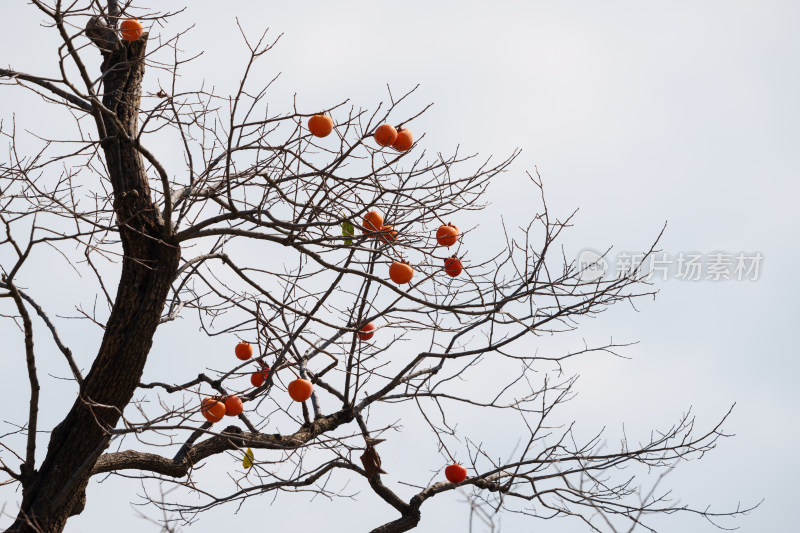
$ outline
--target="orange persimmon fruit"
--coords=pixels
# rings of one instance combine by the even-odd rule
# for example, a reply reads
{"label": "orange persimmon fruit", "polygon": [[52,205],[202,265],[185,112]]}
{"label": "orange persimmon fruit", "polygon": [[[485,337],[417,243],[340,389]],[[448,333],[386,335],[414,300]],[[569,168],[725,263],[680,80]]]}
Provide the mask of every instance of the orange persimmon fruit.
{"label": "orange persimmon fruit", "polygon": [[376,232],[380,231],[383,226],[384,219],[381,213],[375,210],[371,210],[365,214],[362,224],[364,231],[369,233]]}
{"label": "orange persimmon fruit", "polygon": [[385,225],[380,228],[380,238],[386,242],[391,242],[395,241],[398,233],[397,231],[392,228],[394,227],[389,225]]}
{"label": "orange persimmon fruit", "polygon": [[143,34],[143,26],[137,19],[125,19],[119,25],[121,37],[127,41],[137,41]]}
{"label": "orange persimmon fruit", "polygon": [[372,338],[376,329],[376,325],[372,322],[369,322],[362,327],[358,333],[359,338],[363,341],[366,341]]}
{"label": "orange persimmon fruit", "polygon": [[326,115],[313,115],[308,122],[308,129],[315,137],[325,137],[332,132],[334,124],[332,118]]}
{"label": "orange persimmon fruit", "polygon": [[238,359],[243,360],[247,360],[251,358],[253,354],[253,349],[252,345],[246,342],[241,342],[236,345],[235,350],[235,354]]}
{"label": "orange persimmon fruit", "polygon": [[293,400],[297,402],[304,402],[310,398],[314,387],[310,381],[303,379],[297,379],[289,383],[288,388],[288,393]]}
{"label": "orange persimmon fruit", "polygon": [[206,397],[201,404],[201,412],[206,419],[212,423],[217,422],[222,419],[226,412],[225,404],[214,398]]}
{"label": "orange persimmon fruit", "polygon": [[460,260],[456,257],[451,257],[444,260],[444,269],[446,274],[452,277],[456,277],[462,272],[463,266]]}
{"label": "orange persimmon fruit", "polygon": [[374,138],[377,144],[384,146],[391,146],[396,141],[398,137],[398,133],[396,129],[389,124],[383,124],[377,128],[374,134]]}
{"label": "orange persimmon fruit", "polygon": [[392,147],[396,150],[403,152],[411,148],[413,144],[413,136],[410,130],[406,128],[401,128],[398,132],[396,140],[392,143]]}
{"label": "orange persimmon fruit", "polygon": [[261,370],[263,371],[258,371],[251,374],[251,384],[255,387],[260,387],[266,380],[268,376],[268,370]]}
{"label": "orange persimmon fruit", "polygon": [[437,231],[436,236],[438,244],[442,246],[449,247],[456,243],[459,235],[459,231],[457,227],[451,223],[449,223],[440,226]]}
{"label": "orange persimmon fruit", "polygon": [[404,261],[394,261],[390,267],[389,272],[390,279],[397,284],[404,284],[409,282],[412,278],[414,274],[414,268]]}
{"label": "orange persimmon fruit", "polygon": [[240,415],[243,411],[243,403],[241,399],[236,395],[231,395],[226,398],[224,403],[225,409],[225,415],[230,416],[236,416]]}
{"label": "orange persimmon fruit", "polygon": [[467,476],[467,472],[466,468],[459,464],[451,464],[445,468],[445,475],[448,481],[452,483],[459,483],[465,480]]}

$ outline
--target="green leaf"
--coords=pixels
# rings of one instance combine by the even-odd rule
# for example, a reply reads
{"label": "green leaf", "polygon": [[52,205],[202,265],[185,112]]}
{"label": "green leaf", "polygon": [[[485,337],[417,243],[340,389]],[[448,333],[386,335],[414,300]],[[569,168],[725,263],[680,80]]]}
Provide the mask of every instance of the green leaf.
{"label": "green leaf", "polygon": [[245,455],[242,462],[244,468],[250,469],[249,468],[253,466],[254,459],[254,455],[251,449],[251,448],[248,447],[247,451],[246,449]]}
{"label": "green leaf", "polygon": [[353,224],[346,220],[342,224],[342,236],[348,237],[344,241],[346,245],[352,245],[352,237],[354,236],[355,232]]}

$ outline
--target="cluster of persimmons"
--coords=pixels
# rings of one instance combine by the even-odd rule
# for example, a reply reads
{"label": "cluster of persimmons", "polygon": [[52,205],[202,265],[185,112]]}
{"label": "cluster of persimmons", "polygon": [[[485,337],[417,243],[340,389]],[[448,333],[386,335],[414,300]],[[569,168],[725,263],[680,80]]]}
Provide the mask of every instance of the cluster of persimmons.
{"label": "cluster of persimmons", "polygon": [[[243,402],[237,394],[232,394],[214,397],[205,397],[201,403],[201,413],[211,424],[222,420],[224,416],[240,416],[243,412]],[[403,152],[409,150],[413,144],[413,135],[408,128],[396,128],[388,124],[383,124],[376,129],[373,136],[377,144],[383,147],[390,146],[396,150]],[[383,215],[376,210],[370,210],[364,216],[361,226],[368,238],[378,237],[387,242],[394,242],[399,234],[391,225],[385,225]],[[288,384],[288,394],[295,402],[304,402],[312,396],[313,385],[309,380],[298,378]],[[308,122],[308,129],[315,137],[325,137],[333,131],[334,123],[329,115],[313,115]],[[392,281],[401,285],[410,282],[414,274],[413,266],[401,260],[391,263],[389,270],[389,276]],[[455,225],[449,223],[439,226],[436,235],[437,243],[444,247],[451,247],[458,241],[459,231]],[[137,41],[143,34],[143,25],[135,19],[125,19],[119,25],[121,37],[127,41]],[[445,476],[451,483],[460,483],[467,478],[467,470],[461,464],[451,464],[445,468]],[[260,387],[265,383],[270,370],[269,366],[259,360],[260,369],[250,375],[252,387]],[[444,260],[444,270],[447,275],[455,277],[460,275],[463,267],[459,258],[453,256]],[[246,342],[239,342],[235,348],[235,356],[241,360],[249,360],[253,355],[253,346]],[[359,328],[358,336],[363,342],[372,338],[377,327],[372,321]]]}
{"label": "cluster of persimmons", "polygon": [[[243,403],[237,395],[227,395],[220,397],[205,397],[201,403],[201,411],[204,417],[211,423],[217,422],[225,416],[239,416],[243,411]],[[291,398],[298,402],[303,402],[310,398],[313,388],[310,381],[303,379],[297,379],[289,384],[288,391]],[[251,384],[255,387],[260,387],[267,379],[270,369],[268,365],[259,361],[261,369],[251,374]],[[241,342],[236,345],[234,353],[239,360],[249,360],[253,355],[253,346],[247,342]]]}
{"label": "cluster of persimmons", "polygon": [[[413,144],[413,136],[410,130],[402,127],[396,128],[389,124],[382,124],[375,130],[373,137],[376,143],[383,147],[390,146],[396,150],[403,152],[409,150]],[[393,226],[384,224],[385,220],[382,214],[376,210],[370,210],[364,215],[361,225],[363,232],[370,238],[379,238],[388,243],[392,243],[397,239],[398,233]],[[323,138],[329,135],[334,129],[334,122],[330,116],[321,114],[311,116],[308,122],[308,128],[311,134],[317,137]],[[392,262],[389,268],[389,276],[391,280],[399,285],[409,283],[413,277],[414,271],[413,266],[402,260]],[[444,247],[450,247],[457,243],[459,235],[459,229],[454,224],[449,223],[439,226],[436,235],[437,244]],[[444,272],[451,277],[457,277],[462,273],[463,267],[461,260],[454,256],[444,259]],[[358,335],[361,340],[365,341],[371,339],[377,327],[372,321],[360,328]]]}
{"label": "cluster of persimmons", "polygon": [[[236,394],[217,397],[205,397],[201,404],[201,413],[211,423],[217,422],[225,416],[239,416],[243,411],[242,401]],[[388,124],[383,124],[376,129],[373,136],[376,143],[383,147],[389,146],[399,151],[407,151],[413,146],[413,137],[411,131],[406,128],[396,128]],[[393,226],[384,224],[384,216],[378,211],[373,209],[366,212],[361,223],[362,232],[369,238],[379,238],[387,243],[392,243],[398,238],[398,233]],[[389,268],[389,278],[399,285],[409,283],[414,275],[414,268],[404,260],[393,261]],[[334,123],[330,116],[318,114],[311,117],[308,122],[308,128],[311,134],[317,137],[326,137],[334,130]],[[298,378],[289,383],[287,388],[290,397],[297,402],[304,402],[312,396],[313,385],[309,380]],[[448,248],[456,244],[460,235],[458,227],[450,223],[440,225],[436,233],[437,245]],[[467,470],[462,465],[455,463],[445,467],[445,476],[451,483],[460,483],[467,478]],[[455,256],[444,259],[443,271],[449,276],[456,277],[462,273],[463,267],[461,260]],[[266,381],[270,368],[264,363],[259,361],[261,369],[251,374],[251,384],[255,387],[260,387]],[[253,346],[246,342],[240,342],[235,349],[235,356],[241,360],[249,360],[253,354]],[[369,322],[360,327],[357,333],[360,340],[367,341],[373,337],[377,328],[375,322]]]}
{"label": "cluster of persimmons", "polygon": [[[238,395],[233,394],[219,397],[205,397],[201,403],[201,413],[209,422],[214,423],[220,421],[225,416],[239,416],[243,411],[243,403]],[[313,385],[309,380],[298,378],[288,384],[287,388],[290,397],[296,402],[304,402],[311,397],[313,390]],[[465,480],[467,476],[467,469],[458,463],[448,465],[445,469],[445,476],[451,483],[459,483]],[[259,361],[261,369],[251,374],[251,384],[255,387],[260,387],[266,380],[270,369],[268,365]],[[234,353],[239,360],[249,360],[254,354],[253,346],[247,342],[239,342],[235,347]],[[371,338],[375,327],[371,322],[359,332],[359,337]]]}
{"label": "cluster of persimmons", "polygon": [[[413,144],[413,135],[408,128],[396,128],[389,124],[383,124],[375,130],[373,135],[375,142],[379,145],[385,147],[390,146],[396,150],[403,152],[409,150]],[[365,214],[361,225],[364,232],[371,238],[378,237],[387,242],[394,242],[399,234],[391,225],[384,225],[384,217],[378,210],[370,210]],[[308,128],[312,135],[322,138],[328,136],[334,130],[334,123],[330,116],[317,114],[311,117],[308,122]],[[389,276],[392,281],[398,284],[404,284],[410,282],[414,274],[414,269],[403,260],[393,262],[389,269]],[[436,238],[439,245],[449,247],[455,244],[459,236],[459,230],[455,225],[448,223],[440,226],[437,231]],[[463,267],[460,259],[454,256],[444,260],[444,272],[453,278],[460,275]]]}

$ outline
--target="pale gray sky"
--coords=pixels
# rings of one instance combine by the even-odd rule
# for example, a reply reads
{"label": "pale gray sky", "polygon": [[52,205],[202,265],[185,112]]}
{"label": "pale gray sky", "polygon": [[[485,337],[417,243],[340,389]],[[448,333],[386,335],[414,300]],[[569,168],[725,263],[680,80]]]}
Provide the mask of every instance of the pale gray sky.
{"label": "pale gray sky", "polygon": [[[762,253],[758,281],[657,281],[658,298],[638,304],[638,312],[624,304],[548,345],[569,350],[587,342],[641,341],[625,352],[632,360],[598,358],[578,364],[580,394],[562,413],[563,420],[577,419],[586,435],[607,426],[611,443],[624,425],[629,435],[671,425],[690,406],[697,413],[699,428],[709,427],[736,401],[737,407],[725,429],[736,434],[701,461],[683,464],[665,481],[681,501],[722,510],[766,499],[761,508],[738,521],[741,532],[787,531],[796,520],[793,452],[798,441],[797,348],[792,334],[796,311],[799,218],[795,206],[800,176],[800,3],[793,1],[420,2],[225,2],[195,1],[165,29],[152,29],[151,40],[196,23],[181,48],[205,53],[185,70],[181,83],[193,89],[203,80],[224,93],[238,83],[245,49],[235,28],[236,16],[251,36],[268,27],[284,36],[254,76],[265,81],[282,72],[270,99],[275,109],[287,109],[295,95],[300,108],[326,107],[348,98],[356,106],[372,107],[385,98],[387,83],[397,93],[421,85],[406,110],[436,103],[413,127],[422,150],[449,152],[459,143],[463,151],[503,157],[519,146],[524,151],[510,172],[497,179],[489,193],[493,203],[472,235],[475,255],[495,249],[501,215],[509,226],[526,221],[537,206],[523,173],[537,167],[544,179],[550,209],[559,216],[581,208],[563,245],[570,258],[585,248],[637,251],[647,247],[668,220],[660,248],[674,258],[682,252]],[[232,525],[244,530],[288,524],[292,517],[302,516],[307,528],[335,532],[365,531],[395,516],[363,486],[353,483],[359,502],[325,502],[300,495],[250,501],[232,518],[233,506],[210,512],[185,531],[202,532]],[[4,3],[0,64],[41,75],[55,73],[53,31],[37,26],[41,18],[35,9],[21,1]],[[130,505],[142,491],[136,481],[91,483],[86,511],[69,522],[67,532],[93,532],[113,526],[119,532],[148,531]],[[414,441],[413,421],[382,450],[389,485],[405,494],[399,480],[426,484],[431,474],[411,475],[415,468],[436,469],[438,455],[407,450]],[[7,121],[16,113],[18,127],[43,133],[61,127],[47,106],[16,88],[0,87],[0,119]],[[426,503],[418,532],[465,531],[466,510],[454,493]],[[186,323],[158,333],[154,350],[161,354],[184,349],[188,360],[211,345]],[[23,373],[8,346],[0,360],[0,383],[5,397],[28,397]],[[503,531],[579,531],[577,522],[541,523],[507,515],[503,520]],[[50,379],[43,399],[52,408],[42,415],[45,421],[58,421],[64,392],[72,403],[73,388]],[[48,302],[66,315],[82,294],[51,279],[43,281],[62,291]],[[664,531],[711,531],[699,520],[674,515],[662,522]],[[200,475],[212,483],[227,483],[228,459],[210,461]],[[79,326],[64,335],[89,355],[100,337],[83,336]],[[160,359],[148,365],[147,373],[182,367],[183,361]],[[158,155],[178,174],[182,161],[173,153]],[[12,508],[18,495],[0,488],[0,499]],[[150,72],[145,88],[155,90],[158,73]],[[160,1],[158,8],[179,8],[185,3]],[[2,420],[22,422],[7,411]],[[499,428],[499,439],[515,439]]]}

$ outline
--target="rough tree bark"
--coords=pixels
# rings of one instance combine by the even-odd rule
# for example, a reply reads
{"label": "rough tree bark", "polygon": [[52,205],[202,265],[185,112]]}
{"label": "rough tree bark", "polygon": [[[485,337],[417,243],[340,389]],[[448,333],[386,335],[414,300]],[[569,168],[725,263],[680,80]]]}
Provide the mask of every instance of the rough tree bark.
{"label": "rough tree bark", "polygon": [[139,383],[171,282],[177,269],[181,251],[153,201],[142,155],[136,144],[137,127],[147,36],[131,43],[120,41],[111,27],[99,18],[93,18],[86,32],[102,52],[104,77],[102,103],[93,100],[93,109],[114,195],[114,206],[124,253],[121,275],[115,300],[98,353],[75,402],[63,421],[52,432],[46,457],[37,471],[24,473],[22,508],[9,532],[38,532],[55,533],[63,530],[68,518],[82,511],[85,501],[85,488],[98,458],[110,442],[110,429],[114,428]]}

